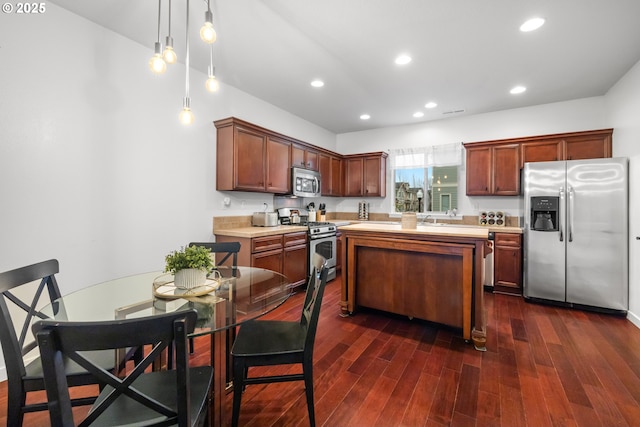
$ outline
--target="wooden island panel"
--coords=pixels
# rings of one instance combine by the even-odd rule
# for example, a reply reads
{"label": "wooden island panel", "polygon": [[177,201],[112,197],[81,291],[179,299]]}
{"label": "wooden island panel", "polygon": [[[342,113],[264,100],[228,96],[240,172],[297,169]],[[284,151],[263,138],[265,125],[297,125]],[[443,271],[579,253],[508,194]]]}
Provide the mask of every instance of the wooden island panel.
{"label": "wooden island panel", "polygon": [[341,308],[344,314],[352,314],[359,306],[372,308],[460,328],[464,339],[473,341],[476,348],[483,349],[486,341],[486,331],[482,285],[482,270],[487,247],[485,238],[457,236],[435,235],[403,232],[352,230],[342,227],[344,241]]}

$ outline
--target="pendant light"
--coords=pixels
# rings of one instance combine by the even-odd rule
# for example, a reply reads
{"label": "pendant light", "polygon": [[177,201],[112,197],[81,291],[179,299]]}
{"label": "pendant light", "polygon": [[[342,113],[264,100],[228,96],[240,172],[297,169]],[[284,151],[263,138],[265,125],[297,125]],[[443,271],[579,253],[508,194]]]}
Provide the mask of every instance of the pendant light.
{"label": "pendant light", "polygon": [[213,20],[212,13],[210,7],[210,0],[207,0],[207,10],[205,13],[205,22],[200,30],[200,36],[202,40],[206,43],[211,44],[215,42],[217,37],[216,33],[213,27]]}
{"label": "pendant light", "polygon": [[163,52],[163,57],[164,61],[168,64],[173,64],[176,62],[177,58],[176,54],[173,48],[173,39],[171,36],[171,0],[169,0],[168,28],[168,34],[166,38],[165,49]]}
{"label": "pendant light", "polygon": [[189,0],[186,0],[186,45],[185,68],[186,73],[185,82],[185,97],[183,100],[183,108],[179,116],[180,122],[185,125],[189,125],[193,123],[194,119],[193,113],[192,113],[190,108],[189,87],[189,71],[190,67],[189,62]]}
{"label": "pendant light", "polygon": [[161,0],[158,0],[158,31],[157,40],[154,46],[154,54],[149,61],[149,66],[152,72],[158,74],[163,74],[166,70],[166,64],[162,57],[162,49],[160,41],[160,22],[161,4]]}
{"label": "pendant light", "polygon": [[206,89],[210,92],[217,92],[219,89],[219,83],[215,76],[215,68],[213,65],[213,44],[210,44],[210,64],[208,70],[208,78],[205,83]]}

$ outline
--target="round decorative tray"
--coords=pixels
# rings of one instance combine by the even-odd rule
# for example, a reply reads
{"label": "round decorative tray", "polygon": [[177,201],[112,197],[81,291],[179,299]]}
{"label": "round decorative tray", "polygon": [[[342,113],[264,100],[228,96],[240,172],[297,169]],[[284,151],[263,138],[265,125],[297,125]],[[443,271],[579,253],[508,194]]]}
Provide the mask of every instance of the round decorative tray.
{"label": "round decorative tray", "polygon": [[173,299],[189,297],[196,297],[208,294],[216,290],[220,285],[220,281],[212,279],[207,279],[204,285],[189,289],[178,288],[173,281],[159,281],[156,279],[153,284],[153,293],[156,298]]}

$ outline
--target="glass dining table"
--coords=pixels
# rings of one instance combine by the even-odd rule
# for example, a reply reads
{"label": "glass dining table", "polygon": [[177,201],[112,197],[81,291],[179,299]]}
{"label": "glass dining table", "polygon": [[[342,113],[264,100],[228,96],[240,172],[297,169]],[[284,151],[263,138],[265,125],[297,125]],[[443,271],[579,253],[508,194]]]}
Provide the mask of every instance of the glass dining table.
{"label": "glass dining table", "polygon": [[221,266],[209,277],[205,286],[188,291],[175,288],[172,274],[157,272],[144,273],[111,280],[84,288],[66,295],[40,310],[46,316],[62,321],[92,321],[109,320],[148,316],[192,308],[198,312],[198,321],[191,337],[211,335],[210,359],[214,370],[214,382],[211,406],[211,426],[223,426],[227,424],[224,402],[228,383],[229,363],[229,348],[235,327],[247,321],[258,318],[279,306],[291,295],[290,281],[283,275],[267,269],[241,266],[234,268]]}

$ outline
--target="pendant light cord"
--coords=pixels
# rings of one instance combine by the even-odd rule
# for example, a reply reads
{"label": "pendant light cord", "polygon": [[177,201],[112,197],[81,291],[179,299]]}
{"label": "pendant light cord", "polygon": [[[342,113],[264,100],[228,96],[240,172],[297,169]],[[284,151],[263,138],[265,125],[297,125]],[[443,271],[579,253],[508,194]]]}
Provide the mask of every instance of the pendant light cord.
{"label": "pendant light cord", "polygon": [[189,0],[186,0],[186,55],[185,59],[186,69],[185,95],[188,100],[189,97],[189,57],[190,59],[189,50]]}
{"label": "pendant light cord", "polygon": [[157,42],[160,43],[160,34],[161,16],[161,1],[163,0],[158,0],[158,5],[159,3],[158,10],[158,25]]}

